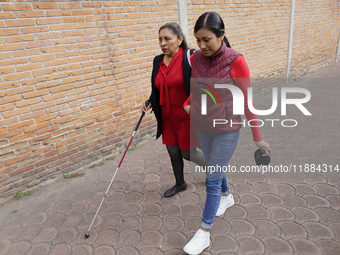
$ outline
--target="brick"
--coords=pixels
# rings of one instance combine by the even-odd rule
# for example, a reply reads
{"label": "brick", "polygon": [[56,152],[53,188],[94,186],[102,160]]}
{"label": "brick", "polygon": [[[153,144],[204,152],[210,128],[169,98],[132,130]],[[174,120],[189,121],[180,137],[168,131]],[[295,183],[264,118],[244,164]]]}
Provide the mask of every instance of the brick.
{"label": "brick", "polygon": [[63,24],[61,25],[50,25],[50,29],[51,31],[58,30],[56,31],[65,30],[70,30],[74,29],[74,25],[72,24]]}
{"label": "brick", "polygon": [[35,122],[38,123],[50,120],[56,118],[58,115],[58,113],[55,113],[47,115],[41,117],[35,118]]}
{"label": "brick", "polygon": [[82,8],[82,3],[60,3],[59,6],[60,9],[73,9]]}
{"label": "brick", "polygon": [[54,32],[50,33],[46,33],[40,34],[36,34],[36,38],[40,40],[49,39],[51,39],[61,37],[61,32]]}
{"label": "brick", "polygon": [[7,132],[5,133],[0,135],[0,139],[5,139],[15,136],[22,134],[22,131],[20,130],[15,130],[17,131]]}
{"label": "brick", "polygon": [[16,4],[10,3],[12,4],[2,4],[2,7],[3,11],[19,11],[32,9],[31,4],[27,3],[23,4]]}
{"label": "brick", "polygon": [[48,53],[57,52],[64,51],[66,50],[66,46],[64,45],[59,45],[61,46],[57,46],[49,47],[41,48],[42,53]]}
{"label": "brick", "polygon": [[8,20],[6,21],[6,25],[9,27],[17,27],[30,26],[34,26],[35,24],[35,23],[34,19],[23,19],[21,20]]}
{"label": "brick", "polygon": [[0,105],[0,112],[11,110],[13,110],[15,108],[13,103],[9,104],[3,105]]}
{"label": "brick", "polygon": [[[34,56],[36,57],[31,57],[29,58],[31,63],[38,62],[43,62],[49,60],[53,60],[55,59],[55,55],[53,54],[42,54],[44,55]],[[32,72],[33,76],[37,76],[40,74],[38,73],[47,74],[41,70],[37,70]],[[48,70],[53,71],[57,69],[50,69],[52,68],[48,69]]]}
{"label": "brick", "polygon": [[27,139],[35,136],[35,134],[33,133],[27,133],[29,134],[25,134],[20,136],[13,137],[15,138],[10,138],[9,141],[12,145],[12,143],[20,142]]}
{"label": "brick", "polygon": [[45,40],[43,41],[29,42],[25,43],[26,48],[32,48],[46,46],[52,45],[52,42],[49,40]]}
{"label": "brick", "polygon": [[1,149],[1,154],[12,151],[14,151],[19,148],[26,147],[24,146],[28,145],[27,141],[23,141],[23,142],[16,143],[12,145],[10,145]]}
{"label": "brick", "polygon": [[83,2],[83,6],[86,7],[101,7],[102,6],[102,2],[98,1],[99,2],[94,2],[90,1],[92,2]]}
{"label": "brick", "polygon": [[29,113],[25,114],[24,114],[20,116],[20,120],[23,120],[21,121],[25,120],[35,118],[35,117],[44,115],[46,113],[43,111],[36,111],[34,112]]}
{"label": "brick", "polygon": [[49,127],[38,130],[36,132],[37,135],[41,135],[52,132],[59,129],[59,125],[55,125],[50,127]]}
{"label": "brick", "polygon": [[22,72],[20,73],[19,71],[19,73],[7,75],[3,76],[3,79],[6,81],[8,81],[20,79],[31,77],[31,73],[29,72]]}
{"label": "brick", "polygon": [[37,55],[41,53],[40,50],[41,49],[32,49],[28,50],[24,50],[18,51],[12,53],[13,55],[13,57],[17,58],[26,56]]}
{"label": "brick", "polygon": [[4,12],[0,13],[0,19],[15,19],[16,17],[15,12]]}
{"label": "brick", "polygon": [[25,113],[30,112],[30,111],[29,107],[26,107],[18,109],[5,112],[2,113],[2,114],[4,118],[8,118],[16,115],[19,116],[21,114]]}
{"label": "brick", "polygon": [[[34,63],[36,64],[20,65],[16,66],[18,72],[22,72],[24,71],[36,69],[41,68],[43,68],[43,64],[41,63]],[[30,75],[26,76],[28,77],[32,76]]]}
{"label": "brick", "polygon": [[43,156],[45,158],[51,157],[52,156],[56,154],[58,155],[59,154],[65,151],[65,148],[63,147],[49,152],[48,153],[44,153]]}
{"label": "brick", "polygon": [[[34,121],[32,120],[28,121],[21,122],[13,125],[8,126],[8,130],[10,131],[18,129],[24,127],[29,126],[34,124]],[[20,133],[21,135],[21,132]]]}
{"label": "brick", "polygon": [[25,99],[35,97],[40,97],[40,96],[48,94],[48,90],[47,89],[43,89],[41,90],[30,92],[23,94],[23,96]]}
{"label": "brick", "polygon": [[46,11],[46,15],[47,17],[56,16],[67,16],[71,15],[71,11],[67,10],[54,10],[52,11]]}
{"label": "brick", "polygon": [[66,95],[66,93],[64,92],[59,92],[61,93],[56,93],[52,95],[44,96],[43,97],[43,101],[46,101],[44,102],[48,101],[53,100],[67,96]]}
{"label": "brick", "polygon": [[22,31],[22,33],[27,34],[34,33],[45,32],[49,31],[49,27],[47,26],[34,26],[32,27],[25,27],[21,29]]}
{"label": "brick", "polygon": [[35,39],[34,40],[34,35],[20,35],[16,36],[6,37],[6,42],[9,43],[17,42],[30,41],[34,41]]}
{"label": "brick", "polygon": [[35,84],[46,80],[46,77],[41,76],[43,77],[38,77],[29,79],[21,80],[21,84],[24,86],[26,85]]}
{"label": "brick", "polygon": [[21,34],[20,28],[8,28],[4,29],[0,29],[0,36],[16,35]]}
{"label": "brick", "polygon": [[46,140],[52,137],[52,134],[45,134],[45,135],[33,138],[34,139],[29,139],[28,142],[30,145],[38,142]]}
{"label": "brick", "polygon": [[33,8],[36,9],[43,9],[41,10],[50,9],[58,9],[58,7],[57,3],[33,3]]}
{"label": "brick", "polygon": [[73,149],[68,151],[60,154],[59,157],[61,159],[65,157],[67,157],[73,154],[78,152],[79,150],[79,148],[75,148]]}
{"label": "brick", "polygon": [[11,159],[7,160],[4,162],[6,166],[11,165],[24,160],[30,157],[30,155],[28,152],[27,154],[21,155]]}
{"label": "brick", "polygon": [[[54,24],[60,24],[61,22],[61,18],[56,18],[58,17],[53,18],[49,17],[50,18],[39,18],[35,19],[35,21],[37,24],[38,25]],[[54,29],[50,28],[52,29],[50,30],[56,30]]]}

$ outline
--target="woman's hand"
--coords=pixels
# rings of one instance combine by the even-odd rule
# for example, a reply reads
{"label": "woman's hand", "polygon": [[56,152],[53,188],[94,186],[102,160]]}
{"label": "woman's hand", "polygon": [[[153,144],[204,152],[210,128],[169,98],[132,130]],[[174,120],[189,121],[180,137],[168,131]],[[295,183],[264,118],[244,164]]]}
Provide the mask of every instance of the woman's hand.
{"label": "woman's hand", "polygon": [[269,150],[270,146],[268,143],[263,140],[261,141],[259,141],[255,142],[258,147],[260,148],[262,153],[264,153],[263,156],[265,156],[269,154]]}
{"label": "woman's hand", "polygon": [[145,101],[142,105],[142,111],[146,113],[152,106],[152,105],[149,101],[148,106],[146,106],[146,102]]}
{"label": "woman's hand", "polygon": [[189,115],[190,109],[190,105],[187,105],[183,107],[184,111]]}

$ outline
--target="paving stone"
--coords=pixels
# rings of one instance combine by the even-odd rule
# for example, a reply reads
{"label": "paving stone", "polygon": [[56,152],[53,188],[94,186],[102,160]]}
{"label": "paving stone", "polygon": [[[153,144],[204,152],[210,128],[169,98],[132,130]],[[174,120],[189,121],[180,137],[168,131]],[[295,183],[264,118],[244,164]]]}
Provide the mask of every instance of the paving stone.
{"label": "paving stone", "polygon": [[179,205],[190,204],[188,203],[192,204],[196,204],[200,201],[200,197],[197,194],[193,193],[185,192],[181,192],[183,193],[179,193],[180,199],[178,203]]}
{"label": "paving stone", "polygon": [[46,243],[39,243],[32,245],[32,246],[29,252],[28,251],[28,255],[44,255],[49,254],[50,248],[50,244]]}
{"label": "paving stone", "polygon": [[181,217],[184,218],[196,216],[202,216],[203,212],[203,210],[199,206],[191,204],[186,204],[182,206],[182,210]]}
{"label": "paving stone", "polygon": [[[6,254],[7,255],[18,255],[25,254],[30,250],[31,244],[27,241],[20,241],[22,242],[13,243],[12,247],[10,249]],[[2,244],[0,244],[1,249],[0,254],[5,254],[1,252],[5,252],[7,251],[6,248],[3,247]],[[0,242],[1,243],[1,239]]]}
{"label": "paving stone", "polygon": [[242,204],[244,206],[256,205],[260,205],[261,204],[261,200],[257,195],[253,194],[240,194],[240,198],[241,200],[240,204]]}
{"label": "paving stone", "polygon": [[294,222],[288,221],[283,221],[276,224],[281,227],[282,234],[281,232],[281,238],[282,238],[286,240],[290,240],[289,239],[298,237],[305,238],[307,237],[307,232],[301,225]]}
{"label": "paving stone", "polygon": [[[187,242],[187,239],[182,233],[174,231],[173,232],[169,232],[165,234],[164,235],[164,240],[162,246],[159,248],[163,251],[166,251],[177,248],[183,249],[183,248]],[[189,238],[188,240],[190,240]]]}
{"label": "paving stone", "polygon": [[274,193],[275,190],[274,189],[272,186],[266,183],[254,183],[253,185],[254,189],[254,193],[256,194],[267,193]]}
{"label": "paving stone", "polygon": [[172,216],[175,215],[180,215],[182,211],[182,208],[179,206],[175,204],[170,203],[172,204],[167,204],[162,207],[162,209],[163,209],[161,214],[160,217],[164,217],[172,215]]}
{"label": "paving stone", "polygon": [[322,254],[321,250],[320,249],[317,245],[312,242],[305,239],[297,238],[295,238],[288,241],[292,246],[294,251],[293,255],[294,254],[298,255],[307,254],[305,255],[310,254],[317,255]]}
{"label": "paving stone", "polygon": [[268,219],[270,218],[270,214],[268,210],[261,206],[249,206],[245,208],[247,209],[246,210],[248,215],[247,216],[247,220],[252,222],[252,221],[260,219]]}
{"label": "paving stone", "polygon": [[324,197],[328,195],[334,194],[335,195],[339,195],[339,190],[329,185],[325,184],[315,184],[314,187],[317,191],[317,194],[320,196]]}
{"label": "paving stone", "polygon": [[91,246],[89,245],[78,245],[72,248],[72,255],[91,255],[93,254],[93,250]]}
{"label": "paving stone", "polygon": [[139,232],[143,232],[149,230],[159,230],[162,226],[163,223],[162,223],[161,219],[157,216],[144,216],[142,219],[142,221],[141,225],[138,229]]}
{"label": "paving stone", "polygon": [[76,227],[82,222],[83,218],[82,214],[76,213],[71,214],[67,215],[64,221],[59,227],[60,228]]}
{"label": "paving stone", "polygon": [[30,241],[32,240],[37,236],[40,231],[40,227],[37,225],[26,225],[28,226],[24,226],[21,231],[13,240],[15,242],[21,241],[24,240]]}
{"label": "paving stone", "polygon": [[317,194],[317,190],[309,185],[303,184],[294,184],[293,187],[294,187],[296,191],[296,195],[300,196]]}
{"label": "paving stone", "polygon": [[283,204],[283,199],[280,197],[276,195],[272,194],[260,194],[259,197],[261,198],[262,202],[261,204],[262,206],[267,208],[268,207],[275,206],[273,205],[282,206]]}
{"label": "paving stone", "polygon": [[301,207],[295,207],[297,208],[293,208],[292,211],[295,215],[295,221],[299,223],[301,223],[309,221],[319,221],[319,215],[313,211],[309,209]]}
{"label": "paving stone", "polygon": [[143,207],[141,205],[137,204],[127,204],[124,208],[124,209],[122,213],[124,215],[131,214],[136,215],[140,214],[140,213],[143,209]]}
{"label": "paving stone", "polygon": [[51,201],[42,201],[37,205],[38,206],[34,208],[32,212],[33,214],[38,212],[42,212],[47,213],[55,206],[55,203]]}
{"label": "paving stone", "polygon": [[[91,214],[90,214],[84,217],[83,221],[75,227],[79,230],[79,229],[88,228],[90,225],[95,215],[95,213]],[[98,227],[102,222],[102,218],[100,214],[98,214],[92,226],[94,228]]]}
{"label": "paving stone", "polygon": [[329,195],[325,197],[329,202],[331,206],[331,208],[338,211],[340,208],[340,196],[338,195]]}
{"label": "paving stone", "polygon": [[118,216],[114,214],[106,214],[106,215],[102,217],[102,222],[97,228],[98,231],[108,228],[111,228],[116,229],[121,223],[121,218]]}
{"label": "paving stone", "polygon": [[284,202],[284,207],[288,208],[289,209],[294,208],[292,207],[297,207],[306,206],[307,203],[306,202],[303,198],[300,197],[295,195],[289,195],[291,194],[283,196],[282,197],[282,198]]}
{"label": "paving stone", "polygon": [[218,254],[222,252],[236,252],[238,248],[238,244],[236,240],[230,236],[228,235],[215,235],[211,237],[211,249],[208,251],[212,254]]}
{"label": "paving stone", "polygon": [[163,255],[163,252],[161,250],[154,248],[144,248],[146,249],[142,249],[140,252],[140,255]]}
{"label": "paving stone", "polygon": [[36,238],[32,240],[32,243],[47,242],[51,242],[56,236],[58,232],[56,228],[54,227],[48,227],[41,229],[41,230],[39,234]]}
{"label": "paving stone", "polygon": [[335,239],[334,234],[330,228],[322,224],[313,222],[307,222],[302,224],[302,225],[307,231],[308,235],[308,239],[315,242],[321,239]]}
{"label": "paving stone", "polygon": [[295,191],[293,187],[288,184],[274,184],[274,187],[276,191],[275,193],[280,196],[281,195],[291,194],[295,194]]}
{"label": "paving stone", "polygon": [[337,242],[333,240],[322,240],[316,243],[320,248],[322,252],[322,254],[338,254],[340,250],[340,244]]}
{"label": "paving stone", "polygon": [[162,233],[166,233],[172,231],[181,231],[183,230],[185,225],[183,220],[177,217],[173,217],[172,216],[168,217],[165,217],[163,220],[163,226],[160,231]]}
{"label": "paving stone", "polygon": [[145,203],[158,203],[162,198],[160,194],[156,192],[148,192],[144,194],[144,197],[142,202]]}
{"label": "paving stone", "polygon": [[60,243],[69,243],[73,241],[77,236],[78,235],[78,231],[76,229],[72,228],[64,228],[66,229],[61,229],[57,235],[52,241],[53,246],[54,245]]}
{"label": "paving stone", "polygon": [[266,250],[264,254],[270,255],[275,254],[293,254],[293,250],[290,244],[283,240],[277,237],[265,237],[262,241],[266,248]]}
{"label": "paving stone", "polygon": [[238,248],[237,254],[263,254],[265,250],[265,248],[261,241],[256,238],[252,236],[249,236],[243,235],[236,238],[236,240],[239,245],[239,250]]}
{"label": "paving stone", "polygon": [[162,211],[162,207],[160,205],[156,204],[146,204],[142,206],[144,207],[143,208],[141,213],[140,214],[141,217],[145,216],[154,215],[159,215]]}
{"label": "paving stone", "polygon": [[88,207],[87,203],[83,202],[79,202],[72,204],[72,206],[68,212],[67,210],[67,215],[74,213],[80,213],[85,212]]}
{"label": "paving stone", "polygon": [[19,235],[22,229],[22,226],[20,225],[11,225],[13,226],[9,226],[5,228],[0,236],[0,239],[6,238],[8,239],[12,239]]}
{"label": "paving stone", "polygon": [[[140,241],[140,233],[134,230],[125,230],[121,232],[119,232],[119,237],[118,241],[114,241],[109,243],[106,243],[107,245],[114,244],[114,248],[117,249],[119,249],[123,247],[136,247],[136,246]],[[102,236],[99,236],[99,240],[100,238]]]}
{"label": "paving stone", "polygon": [[267,237],[271,237],[280,236],[280,229],[277,225],[270,221],[266,220],[256,220],[252,222],[252,223],[255,228],[255,236],[259,238]]}
{"label": "paving stone", "polygon": [[274,206],[267,209],[270,211],[272,217],[270,218],[275,222],[277,222],[283,220],[294,220],[294,214],[289,210],[282,207]]}
{"label": "paving stone", "polygon": [[6,222],[8,226],[9,225],[21,225],[25,223],[29,220],[31,216],[30,213],[26,212],[20,212],[20,211],[17,213],[13,215],[11,219]]}
{"label": "paving stone", "polygon": [[338,242],[340,242],[340,223],[331,223],[333,224],[329,224],[328,226],[333,232],[335,236],[335,240]]}
{"label": "paving stone", "polygon": [[212,236],[213,235],[224,234],[224,235],[229,234],[231,230],[231,226],[230,226],[229,222],[220,217],[216,217],[214,221],[213,226],[210,232]]}
{"label": "paving stone", "polygon": [[70,255],[72,249],[70,245],[65,243],[59,243],[61,244],[57,244],[53,246],[51,246],[51,250],[49,254],[50,255]]}
{"label": "paving stone", "polygon": [[140,202],[143,198],[143,195],[137,192],[130,192],[128,193],[127,193],[124,202],[123,200],[124,205],[126,203],[136,203]]}
{"label": "paving stone", "polygon": [[186,233],[190,233],[194,232],[194,233],[201,227],[201,223],[202,219],[201,217],[189,217],[184,220],[185,224],[185,227],[183,232],[186,234]]}
{"label": "paving stone", "polygon": [[12,242],[10,240],[6,239],[0,239],[0,254],[2,255],[6,253],[11,247],[12,246]]}
{"label": "paving stone", "polygon": [[60,225],[65,220],[65,216],[64,215],[60,213],[56,213],[56,214],[49,215],[48,219],[41,225],[41,227],[45,227],[54,226],[56,227]]}
{"label": "paving stone", "polygon": [[124,191],[128,193],[133,192],[141,192],[144,188],[145,184],[144,184],[140,182],[130,182],[132,183],[128,183],[127,189]]}
{"label": "paving stone", "polygon": [[116,228],[118,232],[123,231],[129,229],[135,229],[135,230],[139,228],[142,222],[141,218],[135,215],[127,215],[121,218],[121,222],[118,228]]}
{"label": "paving stone", "polygon": [[117,250],[117,255],[139,255],[138,251],[135,249],[131,247],[125,247]]}
{"label": "paving stone", "polygon": [[232,220],[229,222],[231,227],[230,235],[233,237],[241,236],[246,235],[252,235],[255,233],[255,229],[253,225],[248,221],[241,219],[234,219],[236,220]]}
{"label": "paving stone", "polygon": [[223,216],[219,216],[222,217],[226,220],[229,220],[239,218],[245,219],[247,217],[247,213],[245,209],[242,207],[236,204],[226,210],[226,212]]}
{"label": "paving stone", "polygon": [[112,247],[108,246],[101,246],[94,249],[94,254],[107,255],[115,255],[116,253],[114,249]]}
{"label": "paving stone", "polygon": [[302,197],[307,201],[307,206],[312,209],[314,209],[320,207],[329,207],[330,205],[329,201],[328,201],[324,198],[317,195],[306,195]]}
{"label": "paving stone", "polygon": [[336,223],[340,222],[340,213],[333,210],[334,209],[326,208],[318,208],[314,210],[320,217],[320,223],[326,224],[326,225],[330,223]]}
{"label": "paving stone", "polygon": [[234,185],[233,183],[234,189],[235,187],[234,193],[240,194],[245,193],[254,193],[254,189],[250,184],[244,183],[235,183]]}
{"label": "paving stone", "polygon": [[158,231],[148,230],[150,231],[145,231],[141,234],[141,238],[140,242],[137,246],[136,248],[139,250],[141,250],[148,247],[159,248],[163,247],[162,246],[163,241],[165,240],[161,233],[158,232]]}
{"label": "paving stone", "polygon": [[146,183],[145,182],[144,187],[142,191],[143,193],[152,192],[158,192],[160,190],[161,186],[160,184],[156,183]]}

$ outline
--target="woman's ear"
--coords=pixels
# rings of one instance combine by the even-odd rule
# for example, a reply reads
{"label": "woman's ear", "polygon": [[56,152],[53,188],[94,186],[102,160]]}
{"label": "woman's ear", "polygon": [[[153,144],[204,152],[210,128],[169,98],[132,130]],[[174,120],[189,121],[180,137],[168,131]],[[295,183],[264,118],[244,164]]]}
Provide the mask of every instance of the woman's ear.
{"label": "woman's ear", "polygon": [[178,40],[179,40],[179,45],[181,45],[184,39],[182,35]]}

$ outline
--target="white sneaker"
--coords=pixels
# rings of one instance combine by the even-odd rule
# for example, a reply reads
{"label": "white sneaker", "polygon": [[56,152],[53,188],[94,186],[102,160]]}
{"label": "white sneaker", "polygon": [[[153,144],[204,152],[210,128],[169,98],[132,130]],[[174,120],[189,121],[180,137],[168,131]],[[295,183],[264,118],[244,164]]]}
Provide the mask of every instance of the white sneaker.
{"label": "white sneaker", "polygon": [[234,201],[233,196],[234,195],[230,194],[227,196],[223,196],[222,194],[218,210],[217,211],[216,216],[220,216],[224,214],[227,208],[232,207],[230,206],[234,205]]}
{"label": "white sneaker", "polygon": [[191,255],[196,255],[200,254],[203,250],[210,246],[210,233],[208,232],[206,232],[201,229],[199,229],[190,241],[187,243],[183,249],[184,252]]}

